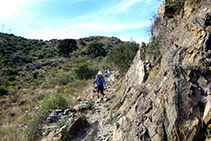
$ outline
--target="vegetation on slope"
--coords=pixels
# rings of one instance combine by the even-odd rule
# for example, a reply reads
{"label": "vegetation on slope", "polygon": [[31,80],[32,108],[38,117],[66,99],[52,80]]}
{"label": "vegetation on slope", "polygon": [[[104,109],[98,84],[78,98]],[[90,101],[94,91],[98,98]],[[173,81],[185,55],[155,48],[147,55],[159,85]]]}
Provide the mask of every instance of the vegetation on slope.
{"label": "vegetation on slope", "polygon": [[[138,45],[134,43],[124,43],[120,40],[114,37],[90,36],[92,37],[82,38],[78,40],[71,39],[59,40],[53,39],[49,41],[25,39],[21,37],[17,37],[11,34],[0,34],[0,79],[0,103],[1,107],[0,114],[0,140],[29,140],[38,139],[40,136],[40,131],[39,124],[42,123],[47,111],[53,108],[51,104],[58,102],[58,107],[53,107],[56,108],[60,108],[69,105],[74,105],[74,97],[77,98],[78,96],[87,97],[84,91],[90,87],[92,87],[92,83],[98,70],[102,70],[107,69],[114,70],[116,66],[119,67],[116,63],[113,64],[107,61],[107,54],[114,48],[118,48],[118,43],[122,46],[127,46],[134,45],[137,49]],[[74,48],[68,49],[64,52],[62,52],[64,46]],[[134,53],[131,57],[131,61],[134,58],[136,50],[135,48]],[[71,43],[66,46],[66,41],[71,41]],[[109,61],[114,62],[114,59]]]}

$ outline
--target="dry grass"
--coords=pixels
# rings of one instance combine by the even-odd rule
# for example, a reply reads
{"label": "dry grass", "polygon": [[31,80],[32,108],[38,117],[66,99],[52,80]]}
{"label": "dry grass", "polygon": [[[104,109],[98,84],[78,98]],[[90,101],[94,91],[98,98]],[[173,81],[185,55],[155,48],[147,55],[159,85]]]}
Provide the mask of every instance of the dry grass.
{"label": "dry grass", "polygon": [[5,125],[1,126],[0,133],[0,140],[3,141],[26,141],[26,139],[22,134],[21,130],[19,128],[12,124],[8,125]]}
{"label": "dry grass", "polygon": [[[20,74],[22,75],[17,76],[17,84],[14,86],[8,86],[9,92],[8,96],[3,97],[0,100],[0,107],[1,105],[0,114],[0,140],[5,141],[11,140],[23,141],[28,140],[24,136],[23,132],[20,130],[24,128],[17,128],[21,125],[24,125],[31,122],[36,115],[38,111],[34,108],[39,106],[39,102],[43,100],[46,96],[50,96],[56,93],[59,93],[64,95],[70,105],[74,104],[74,97],[76,98],[80,97],[89,100],[93,89],[93,83],[94,78],[90,80],[80,80],[70,77],[74,77],[73,68],[79,64],[73,63],[71,59],[61,58],[56,59],[45,59],[41,62],[57,62],[57,67],[49,66],[51,65],[44,66],[40,69],[35,70],[39,73],[37,79],[33,78],[32,73],[33,71],[27,71]],[[98,67],[99,60],[91,62],[92,67]],[[84,61],[88,58],[83,58],[79,61]],[[68,68],[62,69],[65,65]],[[20,70],[26,67],[24,65],[23,68],[19,68]],[[61,66],[61,69],[58,69],[59,66]],[[55,81],[52,84],[51,81]],[[37,63],[42,63],[38,61]]]}
{"label": "dry grass", "polygon": [[156,78],[157,75],[159,71],[157,68],[158,67],[154,67],[149,71],[149,75],[147,80],[146,83],[153,83]]}

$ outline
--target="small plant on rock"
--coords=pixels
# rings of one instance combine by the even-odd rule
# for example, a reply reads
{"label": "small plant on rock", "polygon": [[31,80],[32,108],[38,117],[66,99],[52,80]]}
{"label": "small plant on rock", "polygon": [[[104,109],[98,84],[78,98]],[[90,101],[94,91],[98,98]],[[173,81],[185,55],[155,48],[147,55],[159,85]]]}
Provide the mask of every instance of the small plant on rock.
{"label": "small plant on rock", "polygon": [[210,137],[211,133],[211,129],[207,128],[206,131],[205,136],[207,139],[209,135]]}
{"label": "small plant on rock", "polygon": [[4,87],[0,86],[0,96],[6,95],[8,92]]}

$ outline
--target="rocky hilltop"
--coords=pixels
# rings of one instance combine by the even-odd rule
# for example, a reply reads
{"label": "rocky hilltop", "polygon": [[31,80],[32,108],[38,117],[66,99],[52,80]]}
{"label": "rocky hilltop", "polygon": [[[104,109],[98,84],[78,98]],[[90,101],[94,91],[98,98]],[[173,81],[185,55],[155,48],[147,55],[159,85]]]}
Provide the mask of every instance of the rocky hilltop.
{"label": "rocky hilltop", "polygon": [[211,0],[188,0],[180,1],[180,11],[178,12],[174,9],[177,5],[175,0],[175,5],[170,5],[168,0],[164,0],[158,10],[159,17],[156,18],[151,28],[152,42],[159,42],[160,47],[160,54],[156,55],[151,54],[143,60],[142,58],[143,50],[141,46],[136,56],[131,67],[115,93],[118,94],[124,95],[119,106],[119,111],[121,114],[117,122],[114,126],[113,140],[123,141],[124,140],[130,141],[149,140],[156,141],[160,140],[179,141],[183,140],[194,141],[205,140],[206,130],[211,122],[210,99],[210,84],[211,72],[210,68],[211,58],[211,4]]}

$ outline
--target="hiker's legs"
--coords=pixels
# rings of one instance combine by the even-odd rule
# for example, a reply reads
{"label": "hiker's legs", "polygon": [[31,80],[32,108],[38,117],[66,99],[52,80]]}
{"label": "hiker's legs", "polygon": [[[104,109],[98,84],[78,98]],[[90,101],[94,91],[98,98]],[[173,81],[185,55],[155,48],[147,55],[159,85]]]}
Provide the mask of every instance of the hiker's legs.
{"label": "hiker's legs", "polygon": [[[97,88],[97,92],[98,96],[100,96],[102,99],[103,97],[103,86],[102,85],[98,85]],[[100,91],[101,95],[99,95],[99,94]]]}
{"label": "hiker's legs", "polygon": [[102,85],[101,94],[103,98],[103,87]]}
{"label": "hiker's legs", "polygon": [[99,98],[99,94],[100,88],[99,86],[101,85],[98,85],[97,88],[97,94]]}
{"label": "hiker's legs", "polygon": [[101,98],[103,98],[103,88],[102,84],[100,90],[101,94]]}

